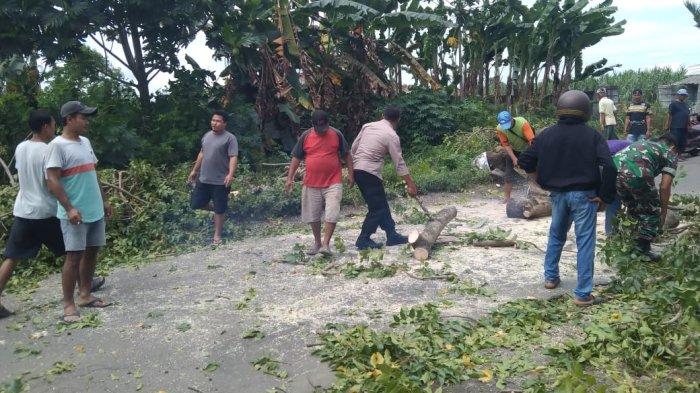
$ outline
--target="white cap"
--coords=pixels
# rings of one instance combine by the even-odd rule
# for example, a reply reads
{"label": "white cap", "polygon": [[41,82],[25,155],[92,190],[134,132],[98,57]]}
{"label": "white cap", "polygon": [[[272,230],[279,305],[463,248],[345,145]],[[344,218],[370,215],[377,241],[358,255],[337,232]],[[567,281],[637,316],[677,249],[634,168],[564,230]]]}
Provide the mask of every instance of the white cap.
{"label": "white cap", "polygon": [[687,90],[683,88],[682,88],[678,90],[676,94],[679,95],[686,95],[687,97],[688,93]]}

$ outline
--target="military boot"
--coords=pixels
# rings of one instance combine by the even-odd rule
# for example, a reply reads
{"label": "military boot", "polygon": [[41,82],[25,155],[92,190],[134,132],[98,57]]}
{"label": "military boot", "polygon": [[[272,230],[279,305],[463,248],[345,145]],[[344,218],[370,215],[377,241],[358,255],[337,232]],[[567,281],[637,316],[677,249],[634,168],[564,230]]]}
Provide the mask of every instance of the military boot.
{"label": "military boot", "polygon": [[650,240],[639,238],[637,241],[637,247],[642,254],[642,255],[646,256],[653,262],[657,262],[661,260],[661,256],[651,251],[651,247]]}

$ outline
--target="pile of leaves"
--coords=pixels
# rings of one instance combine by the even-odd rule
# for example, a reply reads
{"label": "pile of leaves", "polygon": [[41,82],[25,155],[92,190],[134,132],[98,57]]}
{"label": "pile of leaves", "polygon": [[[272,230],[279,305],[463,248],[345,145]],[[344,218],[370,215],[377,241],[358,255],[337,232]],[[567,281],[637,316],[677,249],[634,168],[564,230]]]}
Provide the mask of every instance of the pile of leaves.
{"label": "pile of leaves", "polygon": [[680,235],[667,235],[664,240],[672,242],[664,249],[662,262],[652,263],[633,248],[631,230],[637,224],[625,216],[621,217],[619,234],[606,242],[602,249],[603,260],[618,270],[618,277],[599,294],[606,300],[603,304],[587,308],[578,308],[565,296],[548,300],[519,300],[507,303],[479,321],[449,319],[441,315],[436,305],[426,304],[399,311],[388,330],[376,330],[364,325],[356,326],[329,324],[319,338],[323,345],[313,353],[332,366],[336,373],[337,380],[328,392],[439,392],[443,386],[474,379],[484,383],[495,383],[500,389],[511,388],[534,392],[606,391],[608,387],[616,387],[618,391],[695,391],[700,389],[698,372],[700,277],[700,198],[696,197],[675,198],[685,223]]}

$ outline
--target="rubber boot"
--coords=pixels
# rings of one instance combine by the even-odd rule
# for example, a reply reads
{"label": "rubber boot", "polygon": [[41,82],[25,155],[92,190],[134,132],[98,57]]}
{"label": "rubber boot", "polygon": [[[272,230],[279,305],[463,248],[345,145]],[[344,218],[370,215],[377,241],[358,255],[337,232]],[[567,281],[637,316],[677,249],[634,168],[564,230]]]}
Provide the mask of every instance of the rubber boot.
{"label": "rubber boot", "polygon": [[641,251],[642,255],[648,257],[651,261],[656,262],[660,261],[661,257],[657,254],[651,251],[651,247],[650,240],[639,238],[637,241],[637,248]]}

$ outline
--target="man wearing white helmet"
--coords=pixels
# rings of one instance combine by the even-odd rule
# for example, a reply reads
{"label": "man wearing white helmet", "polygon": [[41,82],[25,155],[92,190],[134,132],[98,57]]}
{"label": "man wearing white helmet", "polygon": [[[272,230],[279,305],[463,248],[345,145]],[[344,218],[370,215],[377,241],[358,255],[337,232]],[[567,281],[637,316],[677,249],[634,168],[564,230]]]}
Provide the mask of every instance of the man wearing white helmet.
{"label": "man wearing white helmet", "polygon": [[676,92],[676,101],[671,102],[665,121],[665,130],[670,132],[675,138],[677,142],[676,149],[679,156],[680,157],[684,151],[687,141],[687,136],[690,125],[690,111],[685,101],[688,97],[688,93],[686,89],[682,88]]}

